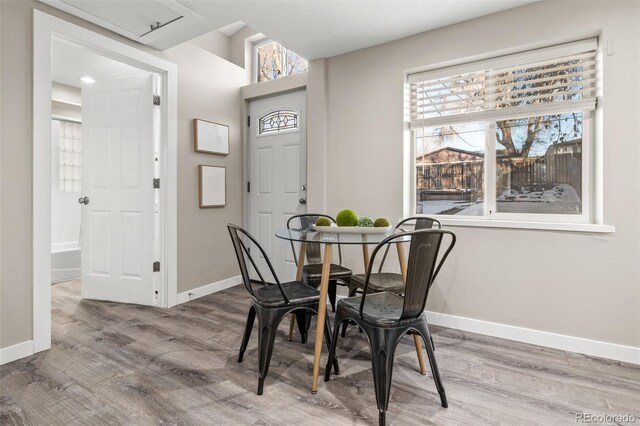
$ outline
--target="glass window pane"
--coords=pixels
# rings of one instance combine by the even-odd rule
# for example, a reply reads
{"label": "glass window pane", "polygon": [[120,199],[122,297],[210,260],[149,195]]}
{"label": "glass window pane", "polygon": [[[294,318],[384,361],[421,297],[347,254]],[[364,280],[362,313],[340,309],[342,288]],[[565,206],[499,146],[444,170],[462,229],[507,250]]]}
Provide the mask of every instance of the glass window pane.
{"label": "glass window pane", "polygon": [[485,123],[472,123],[462,125],[420,129],[415,132],[416,154],[416,213],[431,215],[435,214],[479,216],[484,216],[484,185]]}
{"label": "glass window pane", "polygon": [[282,66],[283,48],[278,42],[270,42],[258,47],[257,46],[258,69],[258,82],[269,80],[273,80],[282,76]]}
{"label": "glass window pane", "polygon": [[289,50],[286,50],[286,70],[285,75],[290,75],[299,73],[306,72],[308,67],[308,64],[307,60],[301,57],[295,53]]}
{"label": "glass window pane", "polygon": [[497,163],[496,178],[496,211],[504,213],[582,214],[582,151],[583,117],[582,113],[566,113],[561,114],[500,121],[496,122],[496,159]]}

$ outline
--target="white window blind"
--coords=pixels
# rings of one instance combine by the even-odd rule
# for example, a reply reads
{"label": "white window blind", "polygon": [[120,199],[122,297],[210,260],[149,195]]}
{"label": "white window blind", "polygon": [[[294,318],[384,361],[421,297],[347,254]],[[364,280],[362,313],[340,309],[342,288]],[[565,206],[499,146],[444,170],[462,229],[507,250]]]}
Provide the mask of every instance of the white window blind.
{"label": "white window blind", "polygon": [[593,38],[540,49],[413,74],[408,77],[410,88],[410,124],[412,129],[486,120],[501,120],[552,113],[563,110],[586,110],[595,109],[596,101],[597,63],[597,39]]}

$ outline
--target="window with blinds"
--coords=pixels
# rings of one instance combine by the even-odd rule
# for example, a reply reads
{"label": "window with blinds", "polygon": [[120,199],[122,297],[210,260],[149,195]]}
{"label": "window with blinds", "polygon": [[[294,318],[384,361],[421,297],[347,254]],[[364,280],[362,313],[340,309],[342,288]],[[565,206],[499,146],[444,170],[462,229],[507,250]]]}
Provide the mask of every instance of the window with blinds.
{"label": "window with blinds", "polygon": [[596,62],[597,38],[513,55],[415,74],[409,76],[411,123],[412,128],[436,125],[447,123],[474,122],[490,117],[505,119],[552,112],[559,109],[594,109],[596,96]]}
{"label": "window with blinds", "polygon": [[599,78],[598,39],[587,39],[570,43],[410,74],[407,78],[409,123],[413,140],[414,165],[411,179],[415,196],[415,213],[433,215],[456,215],[476,218],[571,222],[590,222],[591,191],[589,154],[592,114],[595,109]]}

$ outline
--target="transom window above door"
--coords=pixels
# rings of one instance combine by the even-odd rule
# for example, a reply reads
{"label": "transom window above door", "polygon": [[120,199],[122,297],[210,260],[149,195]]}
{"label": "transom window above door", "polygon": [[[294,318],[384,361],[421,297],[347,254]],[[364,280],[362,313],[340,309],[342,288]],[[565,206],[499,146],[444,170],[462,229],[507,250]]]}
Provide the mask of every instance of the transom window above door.
{"label": "transom window above door", "polygon": [[256,82],[259,82],[278,79],[282,77],[296,74],[306,72],[308,68],[308,61],[275,41],[269,40],[255,45]]}

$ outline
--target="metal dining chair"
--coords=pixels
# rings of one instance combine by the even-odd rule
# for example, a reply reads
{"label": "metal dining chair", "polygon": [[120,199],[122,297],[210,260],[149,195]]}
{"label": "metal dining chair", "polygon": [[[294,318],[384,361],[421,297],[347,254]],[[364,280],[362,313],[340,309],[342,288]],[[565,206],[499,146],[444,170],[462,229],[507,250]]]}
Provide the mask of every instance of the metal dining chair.
{"label": "metal dining chair", "polygon": [[[371,352],[374,385],[379,416],[379,425],[385,425],[392,377],[395,350],[401,338],[410,331],[419,334],[425,343],[433,377],[440,397],[442,407],[448,406],[445,390],[440,377],[426,317],[424,311],[430,290],[436,276],[456,243],[456,235],[451,231],[439,229],[421,229],[394,234],[388,237],[375,247],[365,277],[363,295],[343,299],[338,302],[333,337],[325,373],[325,381],[330,381],[330,367],[334,361],[339,334],[338,327],[343,321],[354,321],[364,332],[368,339]],[[369,293],[369,286],[371,282],[373,260],[382,248],[410,236],[410,245],[407,268],[407,276],[404,297],[391,292]],[[440,251],[445,235],[449,235],[448,246],[438,261]]]}
{"label": "metal dining chair", "polygon": [[[255,238],[245,230],[235,224],[227,225],[239,265],[244,286],[251,296],[251,306],[249,310],[238,358],[238,362],[242,362],[248,343],[256,316],[258,320],[258,330],[259,376],[257,394],[262,395],[279,324],[285,316],[291,313],[302,315],[318,312],[319,298],[318,290],[307,284],[297,281],[281,283],[266,253]],[[261,271],[250,254],[248,245],[242,239],[248,240],[249,245],[255,245],[264,259],[274,282],[266,281]],[[325,319],[325,338],[330,346],[331,332],[329,318]],[[252,266],[259,279],[250,279],[250,268]],[[337,360],[332,363],[335,373],[340,374]]]}
{"label": "metal dining chair", "polygon": [[[385,249],[384,254],[381,260],[378,268],[378,272],[371,274],[367,292],[372,293],[387,291],[402,295],[405,290],[404,280],[401,273],[383,272],[383,268],[389,252],[390,244]],[[428,217],[409,217],[400,221],[395,227],[395,232],[411,230],[426,229],[431,229],[435,226],[441,230],[441,222],[436,219]],[[349,297],[354,296],[357,292],[361,292],[365,286],[365,274],[356,274],[351,277],[349,288]],[[346,321],[342,328],[342,337],[345,337],[348,324]],[[402,262],[404,259],[398,259]]]}
{"label": "metal dining chair", "polygon": [[[302,281],[316,288],[320,285],[322,276],[322,267],[321,248],[319,243],[307,243],[305,255],[308,263],[303,267],[302,276]],[[328,295],[333,312],[335,312],[336,296],[338,283],[349,287],[351,280],[352,274],[351,270],[342,266],[342,254],[340,245],[338,245],[338,264],[331,263],[330,269]],[[312,230],[318,218],[323,217],[328,219],[335,224],[335,219],[330,216],[323,214],[300,214],[290,217],[287,221],[287,229],[292,229],[292,224],[297,221],[299,224],[299,229],[308,231]],[[297,251],[295,250],[294,241],[290,242],[296,267],[299,261]]]}

